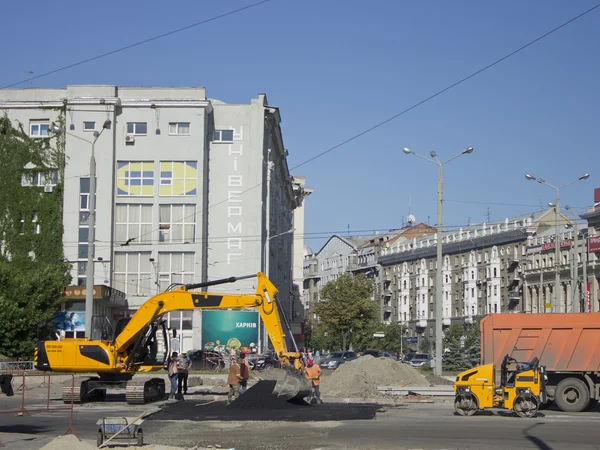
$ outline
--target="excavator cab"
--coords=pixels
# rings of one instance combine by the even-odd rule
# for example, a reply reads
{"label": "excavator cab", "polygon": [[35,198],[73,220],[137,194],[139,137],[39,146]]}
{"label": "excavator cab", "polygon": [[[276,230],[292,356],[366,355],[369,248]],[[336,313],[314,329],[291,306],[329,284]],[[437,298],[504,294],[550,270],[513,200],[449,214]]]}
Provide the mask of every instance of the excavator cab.
{"label": "excavator cab", "polygon": [[511,410],[521,417],[535,417],[539,408],[546,400],[546,382],[545,367],[539,365],[539,360],[535,358],[528,362],[519,362],[507,354],[503,359],[500,369],[500,385],[495,385],[494,380],[496,369],[494,364],[488,364],[465,371],[458,375],[454,386],[455,396],[454,409],[459,415],[470,416],[479,410],[496,407]]}

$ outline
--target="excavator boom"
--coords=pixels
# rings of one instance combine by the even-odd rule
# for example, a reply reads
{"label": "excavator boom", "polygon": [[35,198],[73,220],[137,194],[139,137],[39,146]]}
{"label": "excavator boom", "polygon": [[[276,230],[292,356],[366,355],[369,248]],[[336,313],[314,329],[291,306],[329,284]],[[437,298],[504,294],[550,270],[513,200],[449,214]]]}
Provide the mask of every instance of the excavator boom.
{"label": "excavator boom", "polygon": [[[160,293],[147,300],[129,320],[125,327],[115,336],[114,341],[98,341],[87,339],[63,339],[59,341],[42,341],[37,343],[34,353],[34,362],[37,369],[47,371],[88,373],[97,372],[101,378],[85,382],[106,387],[107,383],[117,383],[130,378],[136,373],[146,373],[164,369],[164,364],[169,353],[167,331],[162,319],[168,312],[186,310],[238,309],[257,308],[273,347],[284,366],[294,364],[298,370],[300,363],[300,355],[297,351],[289,353],[277,298],[277,289],[264,274],[260,273],[241,277],[234,277],[202,283],[183,285],[178,288]],[[256,278],[255,294],[232,294],[216,292],[198,292],[194,289],[229,283],[248,278]],[[157,334],[161,326],[166,349],[161,360],[157,356],[158,339]],[[140,402],[146,401],[147,387],[142,386],[135,394]],[[164,391],[164,386],[150,386],[157,392]]]}

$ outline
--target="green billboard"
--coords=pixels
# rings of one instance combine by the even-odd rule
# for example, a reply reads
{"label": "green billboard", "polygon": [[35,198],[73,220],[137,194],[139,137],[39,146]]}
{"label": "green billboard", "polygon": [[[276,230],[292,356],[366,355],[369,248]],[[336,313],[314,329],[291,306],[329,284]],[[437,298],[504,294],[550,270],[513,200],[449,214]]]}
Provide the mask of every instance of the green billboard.
{"label": "green billboard", "polygon": [[258,340],[259,320],[258,312],[248,311],[202,311],[202,343],[203,347],[210,343],[219,346],[228,346],[228,342],[234,343],[240,341],[235,347],[241,346],[248,347],[252,343],[257,344]]}

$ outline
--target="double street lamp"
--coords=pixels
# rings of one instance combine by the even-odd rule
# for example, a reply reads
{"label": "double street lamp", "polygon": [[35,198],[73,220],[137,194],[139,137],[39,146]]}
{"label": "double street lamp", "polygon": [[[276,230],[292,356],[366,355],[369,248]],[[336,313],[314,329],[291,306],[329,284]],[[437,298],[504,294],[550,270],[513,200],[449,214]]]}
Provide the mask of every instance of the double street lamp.
{"label": "double street lamp", "polygon": [[64,127],[54,124],[51,130],[56,133],[64,133],[87,143],[91,145],[90,168],[89,218],[87,262],[86,275],[85,322],[85,336],[92,340],[92,319],[94,307],[93,299],[94,283],[94,260],[95,220],[96,173],[95,143],[105,129],[110,129],[111,125],[111,120],[106,119],[104,122],[101,130],[93,132],[93,142],[80,137],[75,134],[67,132]]}
{"label": "double street lamp", "polygon": [[435,360],[434,375],[442,376],[442,358],[444,351],[443,345],[442,326],[443,307],[442,302],[442,278],[443,274],[442,267],[442,227],[443,191],[443,166],[453,160],[465,154],[471,154],[474,150],[471,146],[460,153],[444,162],[441,162],[434,151],[430,152],[431,158],[426,157],[418,154],[408,148],[404,148],[403,152],[408,155],[414,155],[432,163],[438,165],[438,181],[437,204],[437,255],[436,262],[437,266],[436,287],[435,318]]}
{"label": "double street lamp", "polygon": [[545,179],[528,174],[524,175],[527,180],[536,181],[540,184],[545,185],[555,190],[556,194],[555,209],[555,275],[555,282],[553,292],[553,299],[552,312],[558,312],[562,309],[559,305],[560,297],[559,299],[560,279],[560,230],[559,226],[560,206],[560,189],[582,180],[588,179],[590,175],[586,173],[580,177],[561,186],[555,186],[547,182]]}

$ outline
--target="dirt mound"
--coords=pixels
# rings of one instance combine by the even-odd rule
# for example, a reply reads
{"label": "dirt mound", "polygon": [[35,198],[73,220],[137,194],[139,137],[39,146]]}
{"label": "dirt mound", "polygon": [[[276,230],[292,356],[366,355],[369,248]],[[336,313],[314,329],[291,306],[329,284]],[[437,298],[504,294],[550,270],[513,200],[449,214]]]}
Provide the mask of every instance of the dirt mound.
{"label": "dirt mound", "polygon": [[79,450],[77,449],[85,450],[89,449],[89,450],[97,448],[96,446],[80,440],[75,436],[71,434],[68,435],[60,436],[56,438],[52,441],[41,448],[41,450]]}
{"label": "dirt mound", "polygon": [[429,386],[430,384],[425,377],[420,374],[411,366],[386,358],[377,358],[367,355],[343,364],[331,375],[321,379],[321,393],[326,396],[366,398],[378,396],[378,386]]}

